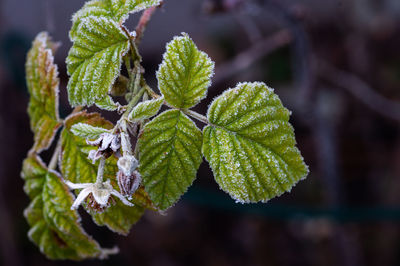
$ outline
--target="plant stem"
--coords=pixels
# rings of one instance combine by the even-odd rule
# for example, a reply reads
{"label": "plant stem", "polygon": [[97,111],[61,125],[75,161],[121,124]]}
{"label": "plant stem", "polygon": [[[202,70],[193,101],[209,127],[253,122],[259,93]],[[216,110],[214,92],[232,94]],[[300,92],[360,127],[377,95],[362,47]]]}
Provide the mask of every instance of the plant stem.
{"label": "plant stem", "polygon": [[48,168],[50,170],[55,170],[57,166],[58,159],[61,152],[61,137],[58,142],[55,150],[49,163]]}
{"label": "plant stem", "polygon": [[135,74],[133,86],[134,86],[132,92],[134,93],[132,94],[137,94],[138,91],[140,86],[141,76],[141,67],[139,62],[137,61],[135,61],[135,69],[136,73]]}
{"label": "plant stem", "polygon": [[202,122],[206,124],[210,124],[207,118],[207,117],[204,116],[196,112],[189,110],[180,110],[184,113]]}
{"label": "plant stem", "polygon": [[103,183],[103,178],[105,163],[106,159],[103,157],[101,157],[100,160],[98,170],[96,182],[96,185],[101,185],[99,184]]}
{"label": "plant stem", "polygon": [[138,43],[140,42],[147,25],[149,22],[156,9],[159,7],[157,6],[153,6],[144,11],[135,30],[137,35],[135,40],[136,44],[140,44]]}
{"label": "plant stem", "polygon": [[155,92],[154,91],[146,82],[142,77],[141,84],[141,86],[145,88],[148,95],[155,99],[162,97]]}
{"label": "plant stem", "polygon": [[125,112],[123,116],[123,117],[127,117],[132,109],[134,108],[139,101],[140,99],[143,95],[146,89],[145,88],[141,88],[138,93],[133,97],[129,103]]}
{"label": "plant stem", "polygon": [[124,59],[125,65],[130,79],[132,79],[132,71],[130,58],[129,56],[125,56]]}

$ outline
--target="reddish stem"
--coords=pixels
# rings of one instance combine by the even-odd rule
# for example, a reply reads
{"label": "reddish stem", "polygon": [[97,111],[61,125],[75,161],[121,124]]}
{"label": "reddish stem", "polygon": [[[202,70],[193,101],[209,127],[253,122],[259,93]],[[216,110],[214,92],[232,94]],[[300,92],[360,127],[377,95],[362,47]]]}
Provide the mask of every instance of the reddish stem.
{"label": "reddish stem", "polygon": [[160,5],[158,6],[154,6],[149,8],[144,11],[135,29],[137,36],[135,40],[135,41],[137,45],[140,41],[142,37],[147,25],[155,11]]}

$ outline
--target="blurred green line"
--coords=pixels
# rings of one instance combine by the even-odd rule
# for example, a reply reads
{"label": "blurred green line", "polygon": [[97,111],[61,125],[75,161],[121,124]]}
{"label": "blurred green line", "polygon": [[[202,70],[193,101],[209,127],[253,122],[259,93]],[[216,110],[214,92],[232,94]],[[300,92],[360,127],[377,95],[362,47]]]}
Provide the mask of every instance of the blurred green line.
{"label": "blurred green line", "polygon": [[344,206],[340,207],[314,207],[287,205],[270,202],[269,203],[245,204],[236,203],[226,194],[222,192],[216,192],[206,189],[192,186],[183,198],[186,202],[212,209],[255,215],[269,218],[277,220],[299,220],[323,218],[339,222],[367,222],[390,221],[400,221],[400,208],[398,207],[348,207]]}

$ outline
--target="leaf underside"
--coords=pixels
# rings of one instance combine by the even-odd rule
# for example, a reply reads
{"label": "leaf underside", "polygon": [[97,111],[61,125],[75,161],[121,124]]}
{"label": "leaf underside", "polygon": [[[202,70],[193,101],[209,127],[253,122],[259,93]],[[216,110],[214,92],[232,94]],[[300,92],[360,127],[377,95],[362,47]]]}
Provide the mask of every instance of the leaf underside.
{"label": "leaf underside", "polygon": [[50,38],[46,32],[42,32],[37,35],[27,56],[26,66],[26,77],[28,90],[30,94],[30,99],[28,109],[28,113],[30,117],[30,122],[31,128],[34,133],[34,143],[33,150],[39,152],[48,148],[51,144],[57,129],[61,126],[58,113],[58,98],[59,82],[57,66],[54,63],[53,51],[56,45],[51,42]]}
{"label": "leaf underside", "polygon": [[184,33],[183,36],[175,37],[171,42],[167,44],[166,51],[163,56],[163,60],[157,73],[157,77],[160,90],[164,96],[167,103],[176,108],[187,109],[192,107],[206,96],[207,88],[210,86],[214,68],[214,64],[207,54],[199,50],[187,34]]}
{"label": "leaf underside", "polygon": [[71,128],[71,132],[75,135],[82,138],[89,139],[96,139],[103,133],[110,131],[102,127],[98,127],[94,126],[84,123],[75,123]]}
{"label": "leaf underside", "polygon": [[211,125],[205,127],[203,131],[203,153],[210,164],[217,182],[223,190],[231,195],[236,201],[244,203],[261,201],[265,202],[289,190],[300,180],[305,178],[308,173],[308,168],[305,164],[296,144],[293,127],[289,123],[290,112],[284,107],[276,94],[262,82],[253,83],[239,83],[236,88],[227,91],[213,101],[209,108],[207,116]]}
{"label": "leaf underside", "polygon": [[28,222],[31,227],[28,233],[29,237],[49,259],[65,259],[78,260],[101,257],[102,251],[99,244],[86,234],[80,224],[80,219],[76,211],[70,209],[73,202],[73,196],[69,191],[65,184],[61,181],[61,177],[55,171],[48,171],[43,163],[38,156],[31,155],[23,162],[23,169],[21,174],[26,183],[24,188],[31,200],[30,205],[25,209],[24,214]]}
{"label": "leaf underside", "polygon": [[139,156],[140,162],[139,170],[142,176],[146,191],[149,193],[150,197],[157,207],[164,210],[173,205],[194,181],[199,166],[202,160],[201,150],[202,140],[202,133],[190,119],[179,110],[170,110],[162,113],[146,125],[141,134],[138,141]]}

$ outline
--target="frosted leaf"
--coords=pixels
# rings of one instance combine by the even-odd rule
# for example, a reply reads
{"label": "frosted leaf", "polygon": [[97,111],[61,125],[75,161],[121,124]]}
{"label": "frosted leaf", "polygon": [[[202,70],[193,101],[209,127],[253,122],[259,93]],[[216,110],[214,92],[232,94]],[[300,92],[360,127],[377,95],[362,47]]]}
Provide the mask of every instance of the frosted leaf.
{"label": "frosted leaf", "polygon": [[110,19],[102,17],[89,16],[81,20],[76,35],[72,38],[73,44],[66,60],[68,73],[70,77],[67,88],[69,101],[72,106],[83,105],[91,105],[98,102],[100,107],[106,103],[109,106],[112,102],[108,95],[116,78],[119,74],[121,65],[122,58],[129,49],[129,42],[128,37],[117,23]]}
{"label": "frosted leaf", "polygon": [[[102,99],[96,101],[96,106],[100,108],[101,109],[109,111],[113,111],[117,110],[120,106],[119,103],[115,103],[111,97],[107,95]],[[112,87],[111,90],[113,87],[112,85]]]}
{"label": "frosted leaf", "polygon": [[26,186],[26,191],[32,200],[29,206],[25,209],[24,214],[28,222],[31,227],[28,233],[29,238],[34,242],[47,257],[51,259],[62,259],[81,260],[89,258],[97,258],[103,256],[103,252],[98,243],[85,233],[80,224],[80,218],[77,212],[69,209],[73,201],[73,196],[69,191],[61,180],[61,176],[54,171],[49,171],[38,156],[32,155],[25,160],[23,164],[22,176],[25,181],[29,182],[30,186]]}
{"label": "frosted leaf", "polygon": [[258,82],[252,83],[239,83],[236,87],[225,92],[213,101],[209,108],[207,116],[210,123],[203,131],[204,136],[202,150],[205,157],[210,164],[217,182],[223,190],[231,195],[236,201],[244,203],[261,201],[265,202],[289,190],[300,180],[305,178],[308,173],[308,168],[305,164],[299,150],[297,148],[293,129],[289,122],[290,112],[284,107],[276,94],[263,83]]}
{"label": "frosted leaf", "polygon": [[101,17],[105,17],[113,20],[121,24],[125,21],[130,13],[134,13],[139,12],[143,10],[152,6],[156,6],[160,4],[161,0],[93,0],[88,2],[77,12],[73,15],[72,19],[73,25],[70,32],[70,37],[73,38],[77,34],[77,30],[82,19],[90,16]]}
{"label": "frosted leaf", "polygon": [[170,110],[162,113],[146,125],[138,140],[139,158],[139,170],[146,190],[157,207],[164,210],[173,205],[194,181],[199,166],[202,160],[201,150],[202,136],[201,132],[189,118],[179,110]]}
{"label": "frosted leaf", "polygon": [[109,131],[105,128],[92,126],[91,125],[84,123],[76,123],[78,124],[74,124],[71,128],[71,132],[75,135],[83,138],[90,139],[95,139],[99,137],[102,133],[105,133]]}
{"label": "frosted leaf", "polygon": [[59,82],[57,65],[54,64],[53,51],[55,44],[51,42],[50,38],[46,32],[43,32],[38,34],[32,44],[32,47],[28,53],[26,63],[26,78],[28,90],[30,94],[30,99],[28,109],[28,113],[30,117],[30,125],[33,132],[35,142],[33,148],[37,153],[49,147],[55,135],[56,131],[61,125],[58,113],[58,102]]}
{"label": "frosted leaf", "polygon": [[111,3],[111,10],[112,16],[113,18],[121,23],[127,18],[130,13],[135,13],[150,7],[152,6],[156,6],[160,4],[161,0],[109,0]]}
{"label": "frosted leaf", "polygon": [[155,100],[150,100],[139,103],[131,112],[128,117],[128,120],[132,122],[137,122],[141,120],[150,118],[158,113],[164,101],[164,97],[161,97]]}
{"label": "frosted leaf", "polygon": [[164,96],[167,103],[176,108],[188,109],[194,106],[202,99],[206,96],[207,90],[211,83],[211,79],[214,69],[214,62],[209,58],[207,54],[199,50],[187,34],[183,32],[183,35],[175,38],[167,44],[166,51],[163,56],[163,60],[157,72],[158,85],[160,90]]}

